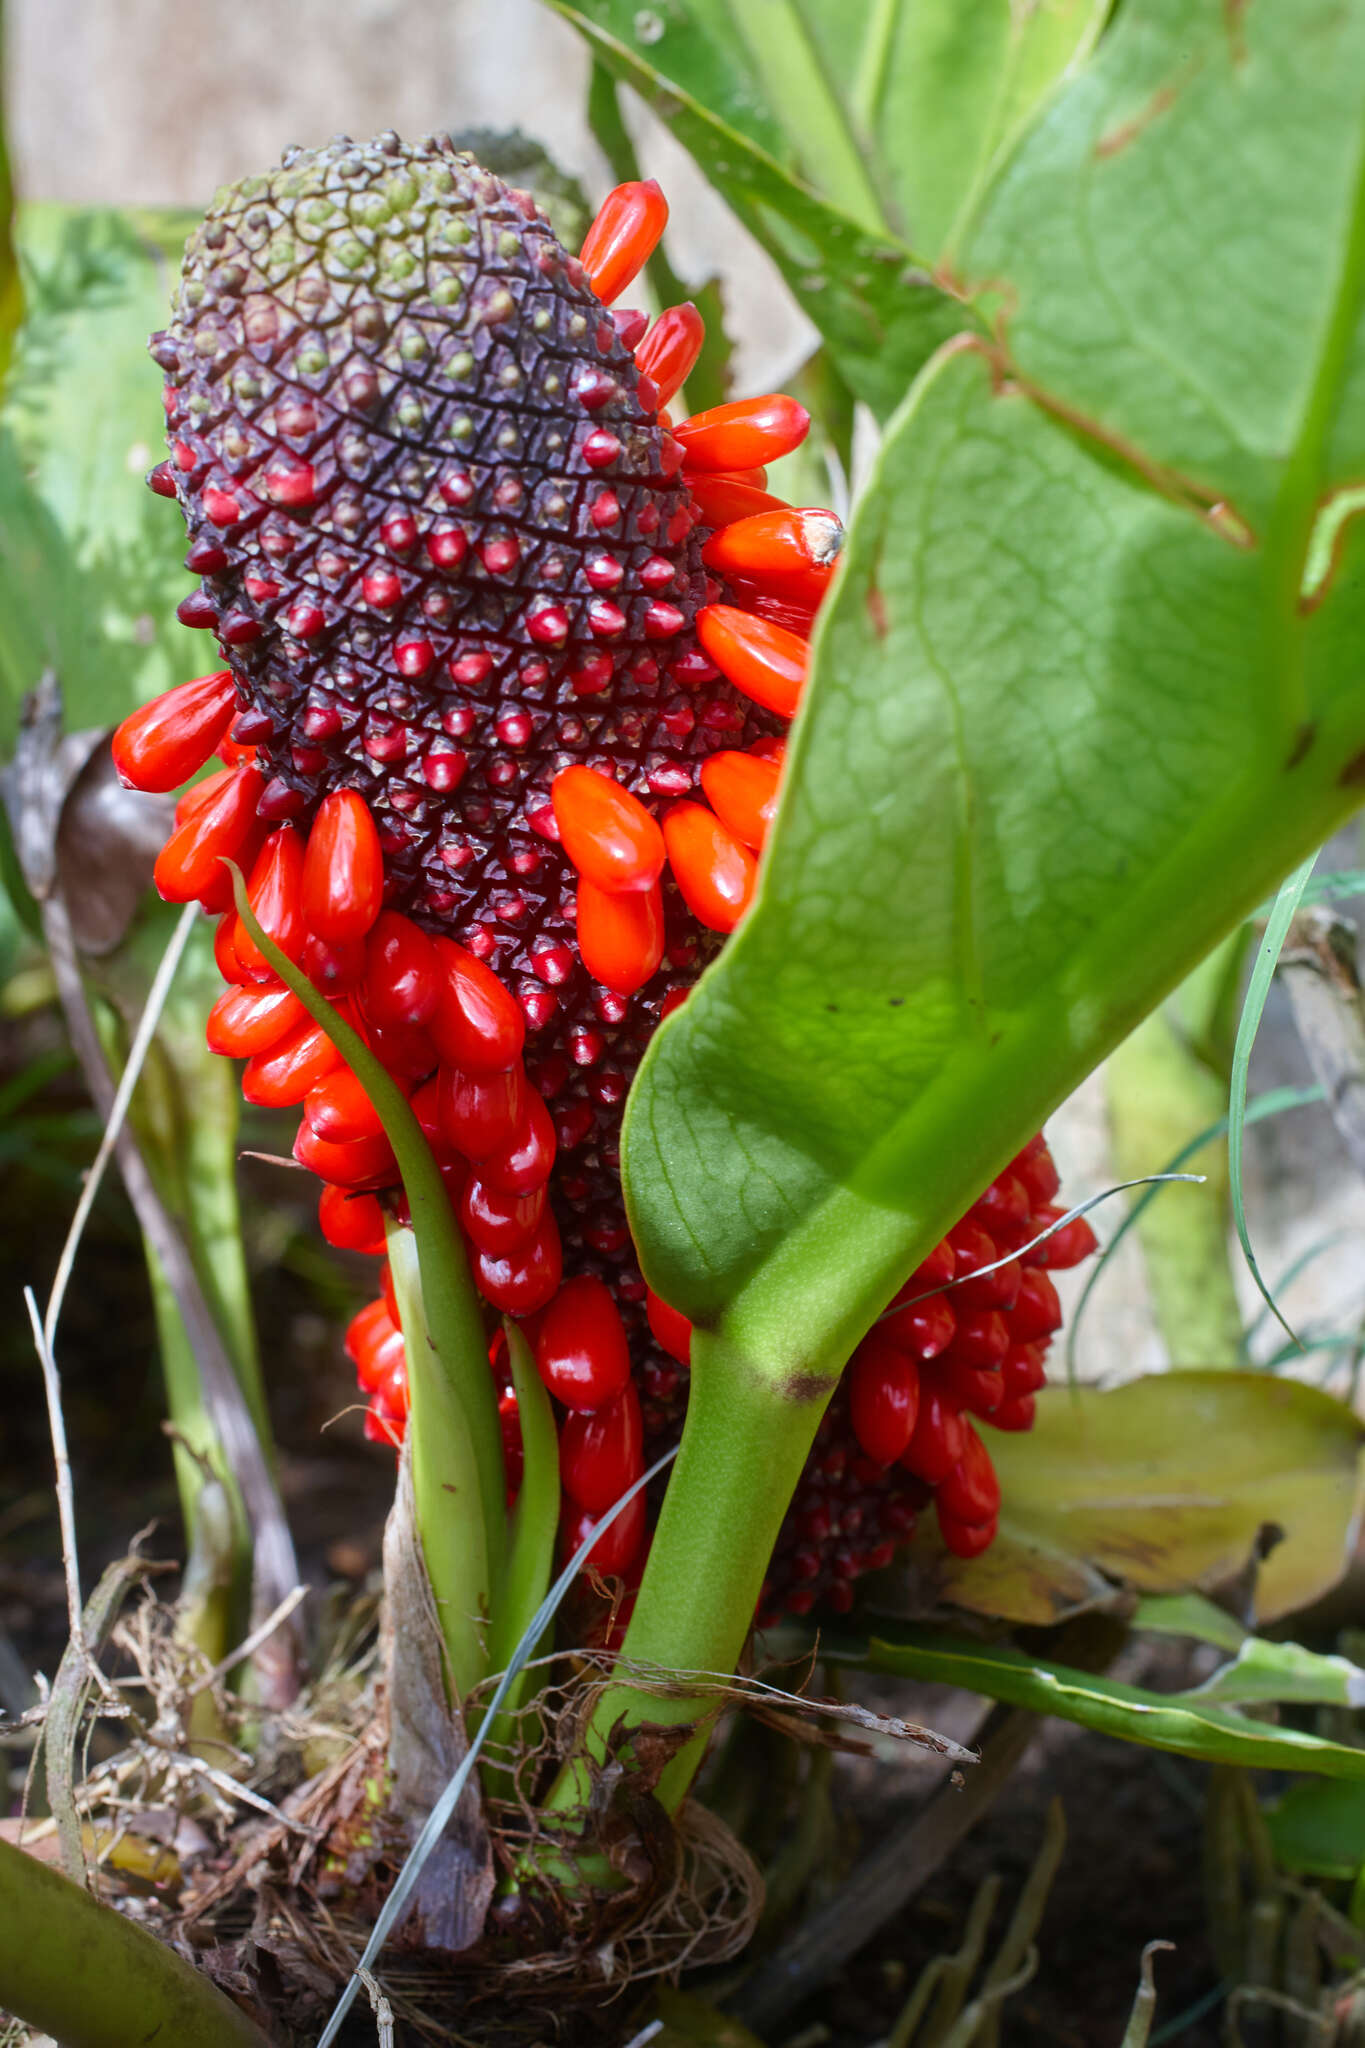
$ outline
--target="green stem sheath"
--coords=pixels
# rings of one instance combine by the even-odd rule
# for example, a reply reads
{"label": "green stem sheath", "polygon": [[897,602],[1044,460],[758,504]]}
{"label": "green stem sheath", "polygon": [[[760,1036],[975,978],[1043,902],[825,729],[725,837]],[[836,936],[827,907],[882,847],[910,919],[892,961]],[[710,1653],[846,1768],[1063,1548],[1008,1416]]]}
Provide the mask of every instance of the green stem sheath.
{"label": "green stem sheath", "polygon": [[412,1229],[391,1221],[387,1227],[388,1254],[404,1341],[409,1391],[413,1489],[421,1544],[457,1697],[462,1700],[487,1671],[485,1636],[488,1623],[492,1579],[482,1509],[483,1478],[457,1384],[448,1373],[427,1324],[417,1243]]}
{"label": "green stem sheath", "polygon": [[[623,1683],[606,1689],[589,1723],[585,1744],[594,1761],[604,1754],[607,1737],[618,1724],[702,1722],[695,1737],[665,1768],[655,1794],[672,1811],[684,1797],[706,1746],[710,1714],[698,1699],[656,1697],[629,1683],[631,1665],[730,1676],[741,1657],[775,1540],[844,1360],[829,1359],[783,1382],[761,1371],[738,1340],[728,1317],[717,1332],[694,1330],[689,1402],[682,1440],[623,1650]],[[567,1768],[551,1794],[550,1807],[563,1812],[586,1803],[588,1776],[585,1759]]]}
{"label": "green stem sheath", "polygon": [[264,2036],[220,1990],[164,1944],[71,1881],[4,1841],[0,1841],[0,2006],[71,2048],[130,2048],[130,2044],[158,2041],[184,2048],[269,2048]]}
{"label": "green stem sheath", "polygon": [[[413,1395],[413,1471],[419,1533],[452,1658],[452,1671],[469,1671],[466,1616],[485,1618],[503,1569],[506,1545],[505,1477],[500,1428],[482,1313],[439,1169],[405,1095],[357,1034],[260,927],[250,909],[240,871],[232,867],[237,912],[274,971],[305,1007],[364,1086],[381,1119],[398,1163],[411,1217],[410,1244],[399,1251],[419,1340],[409,1340],[409,1377],[422,1383]],[[487,1668],[481,1651],[476,1676]]]}

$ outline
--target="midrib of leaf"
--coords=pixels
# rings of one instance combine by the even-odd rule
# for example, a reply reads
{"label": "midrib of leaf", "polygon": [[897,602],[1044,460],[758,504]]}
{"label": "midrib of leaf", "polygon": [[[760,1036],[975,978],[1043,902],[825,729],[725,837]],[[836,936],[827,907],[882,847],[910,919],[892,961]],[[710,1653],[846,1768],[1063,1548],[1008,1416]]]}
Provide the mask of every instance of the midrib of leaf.
{"label": "midrib of leaf", "polygon": [[868,135],[874,134],[888,70],[901,0],[872,0],[874,12],[866,37],[853,92],[853,116]]}
{"label": "midrib of leaf", "polygon": [[796,0],[730,0],[730,15],[747,45],[773,114],[794,145],[809,181],[860,227],[884,237],[892,232],[847,112],[824,69]]}

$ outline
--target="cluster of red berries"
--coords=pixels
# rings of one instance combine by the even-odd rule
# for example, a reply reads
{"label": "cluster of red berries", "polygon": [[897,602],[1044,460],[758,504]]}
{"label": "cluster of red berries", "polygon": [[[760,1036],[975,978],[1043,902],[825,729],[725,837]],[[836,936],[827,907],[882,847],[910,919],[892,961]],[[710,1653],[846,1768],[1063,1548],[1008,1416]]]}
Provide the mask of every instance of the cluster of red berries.
{"label": "cluster of red berries", "polygon": [[[393,1154],[367,1094],[266,962],[233,910],[224,857],[242,866],[255,918],[353,1026],[406,1092],[440,1166],[487,1303],[525,1322],[543,1380],[560,1405],[566,1541],[643,1471],[647,1446],[680,1426],[688,1325],[644,1287],[620,1201],[619,1113],[644,1044],[749,906],[807,667],[809,632],[841,544],[837,519],[769,496],[764,465],[800,443],[807,415],[780,394],[672,422],[664,409],[693,367],[703,336],[695,308],[607,312],[658,241],[668,209],[652,184],[612,193],[576,259],[564,255],[536,207],[436,138],[409,149],[387,138],[287,156],[280,172],[227,193],[190,244],[175,324],[152,345],[165,374],[171,454],[150,482],[182,503],[200,585],[179,616],[215,631],[227,665],[132,715],[114,742],[123,779],[145,790],[177,789],[218,753],[222,769],[186,790],[155,874],[161,893],[218,915],[217,958],[229,987],[208,1023],[213,1049],[242,1059],[249,1101],[303,1107],[295,1156],[324,1180],[320,1220],[330,1242],[379,1254],[398,1176]],[[800,1611],[872,1566],[915,1505],[905,1489],[936,1487],[950,1542],[980,1549],[994,1527],[986,1458],[966,1414],[1026,1428],[1050,1297],[1041,1271],[1008,1268],[925,1305],[901,1307],[865,1341],[829,1419],[775,1562],[769,1603]],[[1015,1249],[1051,1194],[1041,1150],[1002,1177],[933,1268],[938,1286]],[[402,1334],[388,1286],[347,1333],[376,1437],[400,1439],[408,1406]],[[598,1544],[594,1565],[636,1578],[647,1539],[642,1497]],[[513,1484],[520,1444],[494,1341]],[[857,1516],[849,1485],[894,1505]],[[1055,1237],[1052,1262],[1087,1247]]]}

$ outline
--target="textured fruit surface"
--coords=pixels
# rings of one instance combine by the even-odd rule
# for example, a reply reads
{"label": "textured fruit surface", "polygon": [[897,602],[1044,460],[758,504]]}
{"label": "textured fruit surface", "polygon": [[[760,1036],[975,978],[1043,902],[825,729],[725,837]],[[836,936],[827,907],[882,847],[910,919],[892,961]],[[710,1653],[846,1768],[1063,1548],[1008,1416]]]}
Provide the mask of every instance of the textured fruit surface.
{"label": "textured fruit surface", "polygon": [[[668,1305],[647,1298],[621,1203],[618,1143],[621,1108],[645,1044],[748,908],[781,774],[781,738],[805,680],[808,629],[839,552],[838,520],[771,497],[762,464],[798,444],[807,416],[780,393],[738,402],[672,430],[661,413],[702,343],[695,308],[608,312],[667,219],[657,187],[619,187],[575,260],[535,206],[437,136],[408,147],[387,136],[286,155],[279,170],[224,191],[190,245],[171,326],[152,345],[165,378],[170,457],[151,482],[180,501],[200,582],[180,616],[215,632],[237,699],[229,734],[205,691],[135,715],[119,742],[130,780],[152,787],[219,740],[223,779],[185,800],[157,872],[164,894],[228,909],[223,853],[245,865],[263,918],[403,1085],[441,1166],[489,1309],[523,1316],[564,1427],[565,1541],[596,1500],[615,1496],[682,1422],[690,1331]],[[775,1558],[765,1610],[845,1604],[854,1577],[884,1562],[940,1479],[972,1509],[990,1494],[959,1411],[973,1402],[1021,1428],[1055,1307],[1041,1272],[976,1273],[1057,1191],[1037,1147],[920,1291],[966,1276],[973,1298],[901,1303],[832,1405]],[[214,1043],[247,1054],[251,1099],[305,1104],[295,1156],[326,1180],[321,1227],[334,1244],[377,1249],[395,1165],[366,1101],[277,992],[258,951],[230,913],[219,926],[218,963],[239,990],[214,1012]],[[399,1441],[407,1415],[402,1340],[386,1310],[352,1340],[377,1442]],[[637,1576],[648,1534],[642,1496],[601,1545],[598,1565]],[[505,1353],[490,1358],[508,1412]]]}

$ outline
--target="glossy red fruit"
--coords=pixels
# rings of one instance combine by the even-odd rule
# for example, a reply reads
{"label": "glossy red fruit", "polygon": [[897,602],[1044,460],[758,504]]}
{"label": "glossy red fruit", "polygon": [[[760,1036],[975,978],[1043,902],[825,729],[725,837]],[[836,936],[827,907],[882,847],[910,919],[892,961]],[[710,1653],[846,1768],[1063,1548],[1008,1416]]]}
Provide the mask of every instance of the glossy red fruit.
{"label": "glossy red fruit", "polygon": [[886,1332],[910,1355],[924,1361],[936,1359],[952,1342],[958,1327],[950,1296],[934,1295],[925,1300],[899,1308],[883,1318],[878,1327]]}
{"label": "glossy red fruit", "polygon": [[[953,1288],[951,1298],[959,1312],[1008,1308],[1012,1307],[1020,1286],[1021,1268],[1014,1260],[998,1266],[1002,1254],[995,1240],[970,1219],[963,1219],[948,1236],[956,1257],[957,1284]],[[983,1267],[997,1266],[994,1272],[981,1272]]]}
{"label": "glossy red fruit", "polygon": [[661,963],[665,940],[663,904],[660,887],[626,893],[608,893],[581,878],[577,892],[576,926],[580,954],[590,976],[618,995],[631,996],[651,978]]}
{"label": "glossy red fruit", "polygon": [[302,877],[302,910],[308,930],[331,942],[363,940],[374,924],[382,907],[384,879],[382,850],[370,810],[362,797],[354,790],[333,790],[323,799],[309,833]]}
{"label": "glossy red fruit", "polygon": [[630,1355],[620,1314],[608,1286],[594,1275],[579,1275],[565,1282],[541,1318],[533,1340],[537,1367],[547,1389],[568,1408],[592,1411],[620,1393],[630,1379]]}
{"label": "glossy red fruit", "polygon": [[343,1348],[358,1370],[368,1370],[368,1362],[385,1342],[400,1334],[382,1298],[368,1303],[353,1316],[344,1333]]}
{"label": "glossy red fruit", "polygon": [[649,1326],[658,1343],[681,1365],[690,1367],[691,1357],[692,1325],[689,1320],[649,1289],[646,1295],[646,1309]]}
{"label": "glossy red fruit", "polygon": [[443,989],[441,967],[434,943],[416,924],[396,911],[382,911],[369,935],[366,948],[367,966],[366,1008],[374,1022],[384,1028],[427,1025],[434,1015]]}
{"label": "glossy red fruit", "polygon": [[471,1075],[443,1066],[439,1079],[439,1103],[441,1124],[449,1144],[470,1160],[481,1161],[516,1139],[528,1112],[530,1093],[522,1065],[518,1063],[504,1072],[490,1075]]}
{"label": "glossy red fruit", "polygon": [[1027,1190],[1017,1176],[1007,1172],[997,1177],[972,1206],[967,1219],[989,1233],[1004,1253],[1015,1250],[1035,1233]]}
{"label": "glossy red fruit", "polygon": [[239,707],[232,673],[221,671],[179,685],[126,717],[114,733],[111,748],[115,768],[125,785],[142,791],[163,793],[176,789],[212,757]]}
{"label": "glossy red fruit", "polygon": [[435,940],[442,980],[437,1008],[429,1025],[442,1059],[470,1074],[492,1074],[508,1070],[520,1057],[525,1036],[525,1018],[513,994],[484,963],[448,939]]}
{"label": "glossy red fruit", "polygon": [[269,1049],[250,1057],[242,1073],[242,1092],[246,1100],[261,1107],[283,1107],[302,1102],[309,1091],[340,1065],[340,1057],[322,1029],[307,1019]]}
{"label": "glossy red fruit", "polygon": [[850,1419],[862,1450],[879,1465],[888,1466],[902,1459],[909,1446],[919,1411],[920,1383],[918,1366],[889,1339],[876,1330],[863,1340],[853,1358],[849,1374]]}
{"label": "glossy red fruit", "polygon": [[[597,1539],[581,1569],[608,1577],[628,1574],[644,1547],[646,1534],[646,1511],[642,1488],[622,1510],[607,1530]],[[588,1535],[597,1516],[590,1510],[572,1507],[561,1523],[561,1554],[566,1564]]]}
{"label": "glossy red fruit", "polygon": [[[247,896],[255,919],[269,938],[292,960],[300,959],[307,931],[301,895],[305,845],[299,832],[286,824],[270,834],[256,860],[247,885]],[[245,970],[256,979],[274,978],[274,970],[240,919],[234,937],[235,951]]]}
{"label": "glossy red fruit", "polygon": [[1026,1191],[1032,1208],[1036,1209],[1052,1201],[1060,1188],[1060,1176],[1044,1140],[1041,1135],[1024,1148],[1012,1163],[1010,1170],[1022,1183]]}
{"label": "glossy red fruit", "polygon": [[307,1095],[304,1114],[311,1130],[320,1138],[336,1143],[363,1137],[374,1137],[383,1131],[382,1121],[363,1084],[349,1067],[341,1064]]}
{"label": "glossy red fruit", "polygon": [[724,826],[745,845],[756,852],[762,849],[776,809],[782,762],[736,750],[724,750],[710,756],[702,765],[701,778],[704,795]]}
{"label": "glossy red fruit", "polygon": [[757,703],[783,717],[794,718],[802,698],[809,664],[809,644],[798,634],[732,606],[716,603],[704,607],[697,617],[697,632],[705,651],[735,687]]}
{"label": "glossy red fruit", "polygon": [[547,1304],[559,1289],[562,1276],[562,1246],[553,1214],[547,1209],[530,1241],[504,1256],[478,1251],[474,1264],[475,1281],[487,1301],[500,1312],[520,1318],[530,1316]]}
{"label": "glossy red fruit", "polygon": [[293,1154],[300,1163],[326,1181],[345,1188],[381,1187],[396,1184],[399,1179],[396,1161],[386,1138],[379,1136],[332,1143],[317,1137],[304,1121],[295,1139]]}
{"label": "glossy red fruit", "polygon": [[1017,1342],[1026,1343],[1051,1337],[1062,1325],[1063,1315],[1055,1286],[1043,1270],[1031,1268],[1024,1270],[1018,1294],[1013,1307],[1011,1322],[1012,1335]]}
{"label": "glossy red fruit", "polygon": [[579,873],[600,890],[612,893],[648,890],[658,881],[665,859],[664,839],[657,822],[637,798],[611,778],[588,766],[572,765],[557,773],[551,789],[552,805],[564,850]]}
{"label": "glossy red fruit", "polygon": [[[1024,1263],[1054,1270],[1066,1269],[1080,1263],[1098,1250],[1098,1240],[1086,1218],[1077,1216],[1064,1225],[1024,1257]],[[1056,1221],[1066,1210],[1048,1205],[1039,1210],[1032,1219],[1033,1234]]]}
{"label": "glossy red fruit", "polygon": [[163,899],[181,903],[200,899],[224,876],[223,859],[236,859],[252,833],[265,780],[255,766],[244,766],[223,786],[219,794],[184,825],[175,829],[155,862],[154,882]]}
{"label": "glossy red fruit", "polygon": [[485,1187],[497,1194],[508,1196],[528,1195],[547,1182],[554,1163],[557,1141],[555,1127],[543,1099],[535,1089],[528,1086],[521,1119],[513,1136],[505,1143],[480,1158],[479,1176]]}
{"label": "glossy red fruit", "polygon": [[1000,1311],[985,1311],[958,1315],[954,1340],[943,1356],[973,1370],[991,1370],[999,1367],[1007,1354],[1011,1340],[1011,1325]]}
{"label": "glossy red fruit", "polygon": [[933,1373],[935,1386],[951,1405],[963,1412],[981,1416],[993,1416],[1004,1400],[1004,1385],[1000,1369],[972,1368],[948,1356],[935,1362]]}
{"label": "glossy red fruit", "polygon": [[937,1497],[943,1512],[955,1520],[970,1524],[979,1524],[996,1519],[1000,1505],[1000,1486],[989,1452],[970,1423],[965,1424],[965,1442],[961,1458],[939,1483]]}
{"label": "glossy red fruit", "polygon": [[644,1469],[642,1416],[634,1384],[629,1380],[620,1393],[594,1411],[571,1410],[560,1432],[560,1473],[564,1491],[578,1506],[599,1514],[605,1511]]}
{"label": "glossy red fruit", "polygon": [[1000,1367],[1006,1402],[1035,1392],[1045,1385],[1047,1378],[1043,1344],[1014,1344]]}
{"label": "glossy red fruit", "polygon": [[248,978],[237,957],[233,940],[237,920],[235,910],[218,917],[215,927],[214,948],[215,963],[224,980],[235,986],[245,984]]}
{"label": "glossy red fruit", "polygon": [[705,526],[718,529],[732,522],[770,511],[790,510],[785,501],[761,489],[727,476],[689,475],[688,481],[689,492]]}
{"label": "glossy red fruit", "polygon": [[585,239],[580,257],[592,288],[604,305],[610,305],[626,289],[648,260],[663,233],[668,217],[668,205],[662,190],[654,180],[627,182],[615,188],[601,206]]}
{"label": "glossy red fruit", "polygon": [[707,928],[728,933],[736,927],[751,901],[757,878],[757,865],[752,855],[706,806],[683,801],[671,807],[664,820],[663,832],[669,863],[680,890],[692,914]]}
{"label": "glossy red fruit", "polygon": [[939,1498],[935,1503],[939,1525],[945,1545],[954,1554],[965,1559],[973,1558],[984,1553],[994,1541],[998,1526],[997,1520],[993,1518],[983,1523],[971,1524],[960,1521],[945,1510]]}
{"label": "glossy red fruit", "polygon": [[893,1298],[893,1305],[899,1305],[933,1293],[942,1288],[955,1277],[957,1268],[955,1255],[951,1243],[946,1239],[941,1241],[904,1283]]}
{"label": "glossy red fruit", "polygon": [[705,341],[705,326],[701,315],[691,302],[685,302],[661,312],[634,353],[637,366],[654,384],[659,405],[667,407],[695,366]]}
{"label": "glossy red fruit", "polygon": [[732,523],[712,535],[702,551],[705,564],[728,582],[752,583],[774,597],[813,612],[827,592],[843,542],[843,527],[833,513],[817,509],[782,508]]}
{"label": "glossy red fruit", "polygon": [[802,406],[785,394],[775,393],[722,405],[692,416],[674,431],[685,452],[685,468],[691,473],[739,472],[774,461],[798,448],[808,432],[811,417]]}
{"label": "glossy red fruit", "polygon": [[914,1431],[900,1462],[906,1469],[932,1486],[937,1486],[964,1454],[967,1424],[936,1387],[924,1383]]}
{"label": "glossy red fruit", "polygon": [[387,1071],[396,1076],[415,1081],[429,1076],[437,1065],[438,1055],[434,1041],[426,1030],[420,1027],[402,1024],[382,1027],[370,1022],[367,1035],[370,1047]]}
{"label": "glossy red fruit", "polygon": [[232,987],[214,1003],[206,1022],[206,1042],[210,1050],[221,1055],[246,1058],[270,1049],[309,1020],[303,1004],[286,988],[278,984],[273,987]]}
{"label": "glossy red fruit", "polygon": [[319,1222],[324,1238],[336,1248],[369,1255],[383,1254],[386,1244],[383,1210],[375,1196],[369,1193],[349,1193],[340,1187],[324,1186],[319,1199]]}
{"label": "glossy red fruit", "polygon": [[993,1412],[983,1417],[994,1427],[1005,1432],[1022,1433],[1031,1430],[1034,1425],[1036,1409],[1036,1396],[1030,1392],[1001,1403]]}
{"label": "glossy red fruit", "polygon": [[525,1195],[506,1195],[488,1187],[475,1176],[466,1185],[459,1212],[461,1222],[467,1234],[480,1251],[499,1257],[512,1254],[535,1234],[546,1208],[548,1189],[545,1183]]}
{"label": "glossy red fruit", "polygon": [[390,1417],[376,1401],[371,1401],[366,1412],[363,1428],[366,1441],[384,1445],[396,1452],[401,1450],[406,1432],[405,1425]]}
{"label": "glossy red fruit", "polygon": [[305,975],[320,994],[331,1000],[356,990],[364,980],[366,969],[366,950],[362,941],[327,941],[311,933],[305,939],[300,964]]}

